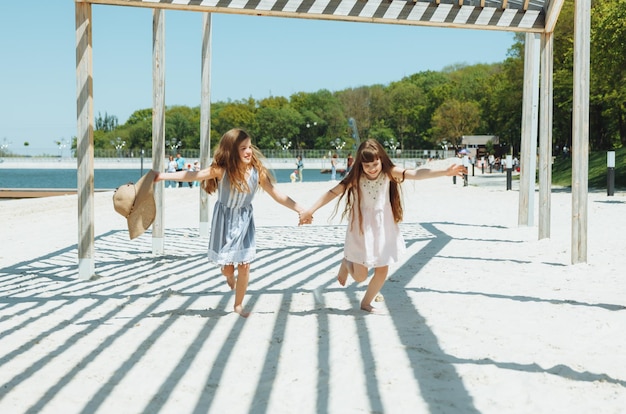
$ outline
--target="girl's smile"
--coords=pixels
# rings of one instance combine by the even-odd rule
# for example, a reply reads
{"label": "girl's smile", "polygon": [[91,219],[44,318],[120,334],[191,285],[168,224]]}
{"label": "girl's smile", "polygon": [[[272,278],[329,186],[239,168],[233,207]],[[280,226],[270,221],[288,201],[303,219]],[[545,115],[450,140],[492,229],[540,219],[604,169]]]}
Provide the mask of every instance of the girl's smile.
{"label": "girl's smile", "polygon": [[376,179],[382,170],[382,164],[379,158],[374,161],[372,162],[364,162],[361,164],[364,172],[369,179]]}
{"label": "girl's smile", "polygon": [[250,164],[250,163],[252,159],[252,148],[251,139],[247,138],[247,139],[243,140],[240,145],[238,150],[241,161],[245,164]]}

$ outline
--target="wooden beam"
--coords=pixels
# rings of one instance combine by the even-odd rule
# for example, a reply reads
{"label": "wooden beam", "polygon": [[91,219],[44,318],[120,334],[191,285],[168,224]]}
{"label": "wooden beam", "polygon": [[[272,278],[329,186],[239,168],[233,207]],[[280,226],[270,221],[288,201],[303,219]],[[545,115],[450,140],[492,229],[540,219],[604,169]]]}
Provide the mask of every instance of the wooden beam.
{"label": "wooden beam", "polygon": [[553,33],[545,33],[541,35],[541,60],[540,115],[539,124],[540,128],[539,135],[539,210],[538,237],[540,240],[550,237],[551,196],[552,170],[552,138],[553,114]]}
{"label": "wooden beam", "polygon": [[539,76],[539,35],[529,33],[525,35],[524,56],[524,73],[521,134],[520,161],[519,205],[518,218],[519,225],[534,226],[534,202],[536,167],[537,141],[538,111]]}
{"label": "wooden beam", "polygon": [[545,28],[545,32],[550,33],[554,31],[557,21],[558,17],[560,13],[565,0],[554,0],[550,3],[546,13]]}
{"label": "wooden beam", "polygon": [[236,1],[214,2],[155,0],[75,0],[98,4],[140,7],[158,9],[194,11],[210,13],[236,14],[322,20],[358,22],[420,26],[540,33],[544,31],[545,12],[517,10],[518,14],[515,18],[511,18],[510,9],[505,10],[497,6],[485,7],[485,1],[481,0],[481,6],[462,6],[467,10],[474,7],[473,13],[458,13],[458,7],[451,7],[450,1],[432,0],[408,1],[403,3],[401,14],[397,12],[398,2],[392,1],[377,3],[366,1],[356,1],[361,7],[354,7],[356,0],[314,0],[300,2],[296,10],[293,2],[275,2],[271,8],[266,2],[240,2]]}
{"label": "wooden beam", "polygon": [[[211,127],[211,94],[210,83],[211,66],[212,26],[212,17],[210,13],[204,13],[202,20],[202,38],[201,61],[201,102],[200,106],[201,110],[200,123],[200,160],[201,168],[208,168],[211,162],[211,137],[210,133]],[[208,237],[210,232],[210,226],[209,219],[210,213],[209,196],[206,191],[200,190],[199,232],[201,237]]]}
{"label": "wooden beam", "polygon": [[[152,157],[153,169],[156,171],[164,171],[165,151],[165,11],[161,9],[153,9],[153,101],[152,124],[152,141],[153,153]],[[164,214],[163,210],[164,204],[164,182],[162,181],[155,185],[154,192],[155,201],[157,208],[157,212],[153,226],[152,236],[153,246],[153,254],[163,254],[164,250]]]}
{"label": "wooden beam", "polygon": [[588,173],[589,109],[590,59],[590,30],[591,0],[575,0],[574,31],[573,96],[572,147],[571,145],[572,166],[572,264],[585,263],[587,260]]}
{"label": "wooden beam", "polygon": [[[33,198],[37,198],[57,196],[76,195],[78,190],[75,188],[2,188],[0,191],[0,199],[10,199]],[[97,192],[114,191],[111,189],[109,190],[94,190]]]}
{"label": "wooden beam", "polygon": [[90,279],[95,276],[94,237],[94,153],[93,127],[94,123],[93,104],[93,77],[92,54],[92,15],[91,4],[85,3],[75,3],[76,45],[76,71],[77,93],[77,189],[78,211],[78,275],[80,279]]}

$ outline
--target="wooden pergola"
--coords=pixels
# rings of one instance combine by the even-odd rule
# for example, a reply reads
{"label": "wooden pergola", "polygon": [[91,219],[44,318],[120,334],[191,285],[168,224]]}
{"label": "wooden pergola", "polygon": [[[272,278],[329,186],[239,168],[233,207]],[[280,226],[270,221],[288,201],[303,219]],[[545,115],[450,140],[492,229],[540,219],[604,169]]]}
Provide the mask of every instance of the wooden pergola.
{"label": "wooden pergola", "polygon": [[[550,237],[553,79],[553,34],[564,0],[221,0],[75,0],[76,24],[77,120],[78,235],[79,277],[88,280],[95,275],[94,238],[94,179],[92,43],[92,4],[153,8],[153,145],[152,169],[162,172],[165,156],[165,75],[164,43],[166,10],[183,10],[203,13],[203,40],[202,44],[200,158],[202,166],[208,165],[210,152],[210,110],[211,14],[218,13],[425,26],[518,32],[525,33],[524,78],[522,114],[521,164],[518,225],[534,226],[534,199],[537,164],[536,155],[539,141],[539,214],[538,227],[540,239]],[[575,0],[574,71],[572,145],[572,222],[571,259],[573,264],[587,261],[587,228],[590,24],[590,0]],[[163,216],[163,183],[157,183],[155,190],[157,213],[152,232],[153,254],[163,254],[164,239]],[[209,231],[208,195],[200,191],[200,235],[207,236]]]}

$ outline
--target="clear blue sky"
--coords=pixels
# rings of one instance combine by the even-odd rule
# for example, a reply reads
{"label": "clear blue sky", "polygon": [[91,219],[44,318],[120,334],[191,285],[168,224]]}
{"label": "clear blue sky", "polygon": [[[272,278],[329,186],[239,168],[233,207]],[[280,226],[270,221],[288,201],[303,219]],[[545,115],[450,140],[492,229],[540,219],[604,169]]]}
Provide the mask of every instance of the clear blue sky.
{"label": "clear blue sky", "polygon": [[[502,62],[514,41],[512,32],[452,29],[219,14],[213,14],[211,102],[275,96],[289,96],[300,91],[313,92],[323,89],[334,91],[366,85],[386,84],[425,70],[440,70],[449,65]],[[11,142],[9,150],[22,154],[24,141],[29,141],[31,149],[48,147],[53,154],[55,140],[69,140],[76,135],[75,20],[73,0],[43,0],[13,1],[3,0],[0,4],[0,143]],[[94,113],[114,115],[122,125],[135,110],[152,107],[152,9],[93,4]],[[165,20],[166,34],[166,105],[198,106],[200,102],[200,74],[202,14],[197,12],[167,11]]]}

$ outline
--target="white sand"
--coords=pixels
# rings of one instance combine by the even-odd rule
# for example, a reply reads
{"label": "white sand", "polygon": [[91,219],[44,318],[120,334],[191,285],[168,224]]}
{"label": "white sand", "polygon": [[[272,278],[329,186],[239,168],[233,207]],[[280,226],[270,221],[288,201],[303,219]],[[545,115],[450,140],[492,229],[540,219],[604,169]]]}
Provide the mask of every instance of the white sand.
{"label": "white sand", "polygon": [[[245,305],[254,314],[247,320],[231,312],[233,297],[218,269],[206,260],[207,239],[198,237],[198,189],[167,189],[165,211],[166,255],[153,257],[150,231],[130,242],[123,218],[113,211],[110,192],[95,194],[96,281],[77,280],[77,197],[72,196],[0,202],[0,292],[0,413],[418,413],[626,413],[626,239],[623,228],[626,200],[624,193],[590,192],[588,203],[588,263],[571,265],[571,194],[555,190],[552,196],[551,238],[539,241],[537,226],[518,226],[518,191],[506,191],[503,176],[470,177],[471,186],[452,185],[450,177],[405,184],[404,232],[408,250],[401,263],[393,267],[382,292],[386,301],[376,303],[386,314],[373,316],[357,309],[366,285],[339,286],[334,280],[346,227],[336,219],[329,223],[332,205],[318,212],[313,226],[297,227],[297,215],[275,203],[263,192],[255,200],[258,252]],[[280,189],[307,206],[331,186],[327,183],[279,184]]]}

